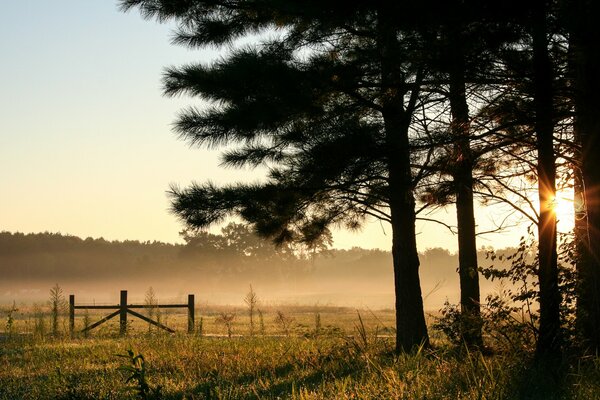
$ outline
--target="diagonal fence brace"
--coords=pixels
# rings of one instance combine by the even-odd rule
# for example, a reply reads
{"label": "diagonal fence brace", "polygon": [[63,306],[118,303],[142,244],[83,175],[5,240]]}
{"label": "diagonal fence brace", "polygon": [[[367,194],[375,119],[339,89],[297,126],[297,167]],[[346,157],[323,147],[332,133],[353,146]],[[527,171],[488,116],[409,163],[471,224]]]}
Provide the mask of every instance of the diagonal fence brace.
{"label": "diagonal fence brace", "polygon": [[82,330],[81,331],[82,333],[90,330],[93,329],[103,323],[119,315],[120,311],[121,310],[118,310],[114,312],[103,318],[95,323],[91,325],[90,325]]}
{"label": "diagonal fence brace", "polygon": [[145,316],[130,309],[127,309],[127,313],[128,313],[149,323],[167,331],[171,333],[175,333],[176,332],[172,329],[164,325]]}

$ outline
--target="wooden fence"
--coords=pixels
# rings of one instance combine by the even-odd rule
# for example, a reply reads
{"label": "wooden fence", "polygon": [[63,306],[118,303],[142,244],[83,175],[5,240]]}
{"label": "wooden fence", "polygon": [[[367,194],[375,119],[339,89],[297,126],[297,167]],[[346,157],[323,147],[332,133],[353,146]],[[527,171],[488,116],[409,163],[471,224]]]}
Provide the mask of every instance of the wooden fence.
{"label": "wooden fence", "polygon": [[81,331],[82,333],[93,329],[105,322],[119,315],[120,319],[120,335],[125,335],[127,328],[127,314],[134,316],[171,333],[176,331],[131,309],[158,308],[188,308],[188,333],[194,333],[195,316],[194,312],[195,308],[195,298],[194,294],[188,294],[188,304],[164,304],[150,305],[146,304],[142,305],[127,304],[127,290],[121,290],[120,295],[120,304],[116,305],[76,305],[75,300],[75,296],[71,294],[69,297],[69,330],[71,335],[74,335],[75,319],[75,310],[80,309],[94,309],[98,310],[107,309],[116,309],[116,311],[96,322],[86,327]]}

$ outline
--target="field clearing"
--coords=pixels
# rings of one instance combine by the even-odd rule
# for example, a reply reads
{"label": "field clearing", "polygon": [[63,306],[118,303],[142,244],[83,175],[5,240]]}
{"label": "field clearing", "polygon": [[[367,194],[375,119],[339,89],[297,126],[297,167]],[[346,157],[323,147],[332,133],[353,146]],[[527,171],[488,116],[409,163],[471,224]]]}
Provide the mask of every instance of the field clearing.
{"label": "field clearing", "polygon": [[[264,336],[309,336],[315,333],[349,335],[361,324],[370,331],[376,331],[383,336],[393,334],[395,327],[394,310],[384,310],[358,309],[346,307],[293,305],[269,305],[258,308],[253,314],[254,334]],[[250,336],[250,319],[247,308],[240,306],[214,305],[205,305],[195,308],[195,329],[197,334],[208,336],[227,336],[227,327],[218,320],[223,314],[234,315],[232,323],[232,335],[237,336]],[[18,307],[19,311],[13,314],[13,332],[35,335],[36,328],[42,319],[46,330],[50,329],[50,317],[47,311],[41,313],[32,307]],[[138,312],[157,320],[178,332],[187,332],[187,312],[182,309],[155,309],[151,311],[147,309]],[[75,332],[84,329],[86,316],[89,325],[110,314],[113,310],[83,310],[77,309],[75,315]],[[89,332],[90,337],[113,337],[119,333],[119,321],[116,317]],[[148,323],[128,314],[128,331],[132,336],[156,331],[156,327],[150,327]],[[59,325],[62,334],[68,331],[68,319],[62,315]],[[287,333],[278,318],[279,314],[290,324]],[[433,321],[433,316],[428,317]]]}
{"label": "field clearing", "polygon": [[[554,371],[530,369],[529,355],[508,352],[485,355],[452,350],[434,333],[434,350],[424,350],[414,355],[393,356],[393,312],[360,310],[360,320],[356,310],[336,307],[281,306],[264,309],[265,332],[261,335],[255,315],[255,336],[249,336],[249,317],[243,308],[222,307],[204,308],[202,314],[197,314],[197,325],[202,315],[203,335],[184,333],[187,322],[184,314],[164,313],[162,321],[179,331],[174,335],[148,329],[146,322],[134,319],[126,337],[119,338],[117,323],[105,324],[85,338],[81,334],[72,339],[62,336],[57,338],[36,336],[23,330],[35,323],[35,318],[23,312],[15,322],[15,329],[0,340],[0,399],[128,399],[143,398],[135,391],[141,381],[125,382],[132,372],[123,370],[123,366],[132,365],[126,355],[130,348],[135,355],[142,354],[145,360],[144,379],[149,388],[145,398],[168,399],[539,399],[600,399],[600,361],[593,360],[575,367],[566,364]],[[221,313],[237,313],[232,338],[227,338],[225,328],[216,321]],[[289,332],[285,333],[275,320],[278,310],[292,320]],[[320,328],[316,329],[316,314],[320,317]],[[79,315],[76,324],[81,327],[82,321]],[[93,315],[92,321],[102,315]]]}

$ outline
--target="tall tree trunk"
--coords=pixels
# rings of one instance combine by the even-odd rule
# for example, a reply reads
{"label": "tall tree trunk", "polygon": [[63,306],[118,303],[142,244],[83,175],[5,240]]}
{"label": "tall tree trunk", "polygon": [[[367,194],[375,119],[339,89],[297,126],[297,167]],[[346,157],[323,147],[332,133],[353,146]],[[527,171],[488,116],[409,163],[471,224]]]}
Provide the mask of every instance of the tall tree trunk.
{"label": "tall tree trunk", "polygon": [[419,274],[419,260],[416,245],[414,199],[411,186],[407,186],[406,164],[404,154],[398,154],[398,162],[390,161],[390,208],[392,219],[392,229],[393,235],[392,250],[395,290],[396,326],[396,352],[409,352],[422,345],[429,346],[429,340],[425,320]]}
{"label": "tall tree trunk", "polygon": [[[404,99],[406,83],[402,81],[398,70],[399,50],[396,30],[393,21],[393,13],[384,9],[379,12],[378,38],[381,64],[382,105],[385,130],[389,176],[389,201],[392,230],[392,250],[395,290],[396,326],[396,353],[409,352],[422,345],[429,346],[429,339],[425,320],[419,274],[419,261],[416,242],[414,186],[410,163],[409,128],[412,112],[410,106],[405,108]],[[410,93],[413,98],[417,93]],[[419,88],[413,87],[413,92]]]}
{"label": "tall tree trunk", "polygon": [[450,61],[449,77],[450,81],[450,102],[452,118],[451,127],[452,134],[455,140],[456,167],[453,178],[455,183],[458,238],[459,270],[461,297],[461,332],[466,345],[478,347],[483,346],[482,335],[482,327],[480,307],[480,296],[479,277],[477,261],[476,234],[473,199],[473,160],[470,145],[470,129],[469,112],[466,98],[464,53],[460,41],[460,36],[455,32],[451,32],[450,42],[454,51]]}
{"label": "tall tree trunk", "polygon": [[390,210],[392,222],[392,250],[395,290],[396,326],[396,352],[407,352],[413,350],[418,346],[429,344],[429,340],[425,320],[419,274],[419,261],[416,242],[415,219],[415,202],[412,190],[412,179],[409,160],[408,137],[408,131],[396,113],[390,108],[390,115],[384,115],[385,120],[386,134],[390,147],[389,170]]}
{"label": "tall tree trunk", "polygon": [[593,354],[600,351],[600,197],[600,72],[600,33],[597,26],[597,15],[594,11],[596,3],[590,0],[572,0],[567,2],[571,34],[570,40],[572,59],[572,76],[575,92],[575,131],[580,147],[579,165],[580,169],[580,185],[583,192],[584,210],[583,223],[578,231],[580,250],[577,266],[579,279],[577,297],[577,325],[586,345]]}
{"label": "tall tree trunk", "polygon": [[533,72],[535,119],[535,127],[537,135],[537,147],[538,157],[537,168],[539,191],[540,215],[538,224],[539,246],[538,251],[539,263],[538,272],[539,286],[540,318],[539,335],[536,351],[538,358],[558,355],[560,351],[560,295],[558,285],[556,217],[553,206],[555,199],[556,189],[555,178],[556,174],[555,157],[553,146],[553,110],[552,67],[548,49],[546,14],[545,0],[539,0],[533,18]]}

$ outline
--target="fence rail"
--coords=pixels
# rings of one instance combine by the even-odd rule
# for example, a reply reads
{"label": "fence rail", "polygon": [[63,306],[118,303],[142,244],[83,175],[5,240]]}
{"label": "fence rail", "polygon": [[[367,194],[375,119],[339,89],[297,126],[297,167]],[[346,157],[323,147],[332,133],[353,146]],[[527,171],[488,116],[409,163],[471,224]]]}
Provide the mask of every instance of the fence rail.
{"label": "fence rail", "polygon": [[115,309],[117,310],[98,321],[84,328],[81,332],[86,332],[93,329],[118,315],[120,318],[120,335],[125,335],[127,327],[127,314],[134,316],[171,333],[176,331],[131,309],[160,308],[187,308],[188,312],[188,333],[194,333],[195,317],[195,298],[194,294],[189,294],[187,304],[163,304],[151,305],[127,304],[127,290],[121,290],[120,295],[120,303],[116,305],[76,305],[75,300],[75,296],[71,294],[69,297],[69,330],[72,337],[74,333],[75,310],[80,309]]}

